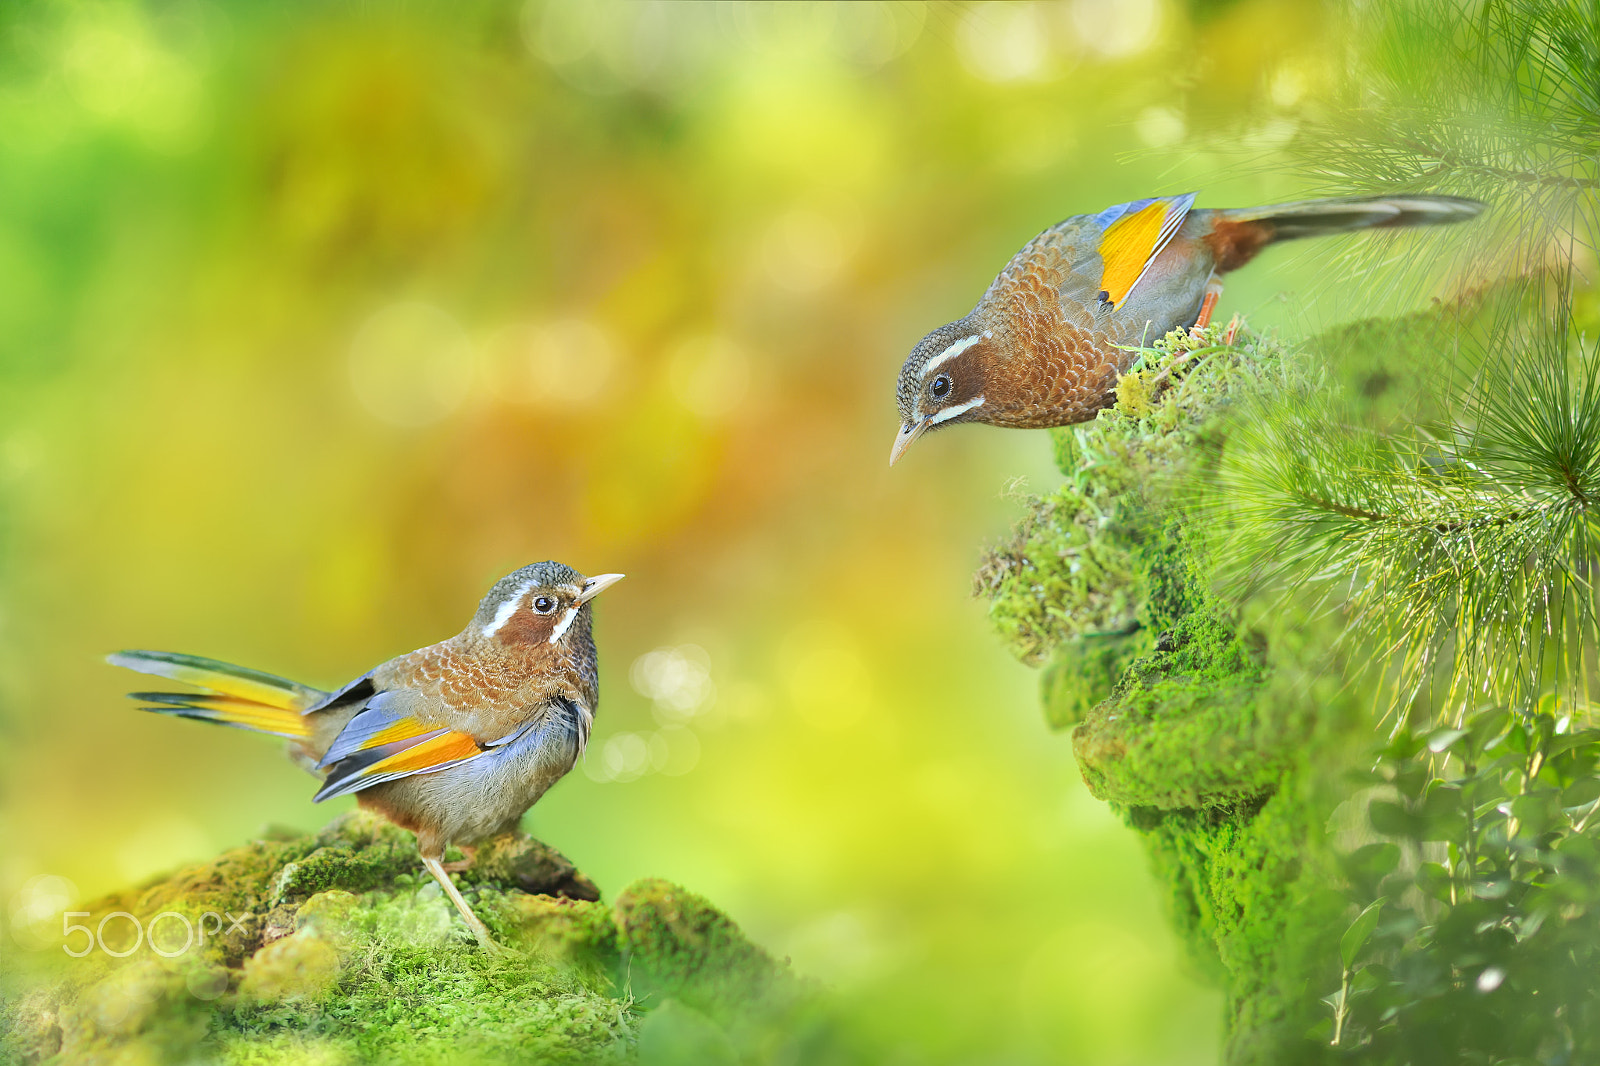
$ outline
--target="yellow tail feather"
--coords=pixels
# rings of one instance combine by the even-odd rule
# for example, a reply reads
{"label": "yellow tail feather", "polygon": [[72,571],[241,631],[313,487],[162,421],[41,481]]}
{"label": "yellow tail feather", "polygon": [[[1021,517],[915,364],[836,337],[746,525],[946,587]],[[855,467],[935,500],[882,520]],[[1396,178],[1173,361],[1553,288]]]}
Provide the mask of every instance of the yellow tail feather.
{"label": "yellow tail feather", "polygon": [[329,693],[276,676],[212,659],[176,653],[134,650],[115,653],[106,657],[111,664],[207,689],[212,692],[270,707],[300,712],[323,700]]}
{"label": "yellow tail feather", "polygon": [[308,739],[313,733],[302,712],[325,699],[328,693],[275,676],[210,659],[165,652],[123,651],[106,657],[111,664],[197,686],[208,691],[187,693],[165,692],[136,692],[129,695],[147,704],[142,709],[296,739]]}

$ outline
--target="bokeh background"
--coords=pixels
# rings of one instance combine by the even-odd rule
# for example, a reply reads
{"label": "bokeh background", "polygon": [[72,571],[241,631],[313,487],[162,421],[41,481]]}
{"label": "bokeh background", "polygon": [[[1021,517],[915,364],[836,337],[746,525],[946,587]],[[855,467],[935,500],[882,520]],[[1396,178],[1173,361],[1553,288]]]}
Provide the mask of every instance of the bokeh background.
{"label": "bokeh background", "polygon": [[[0,915],[3,951],[55,950],[40,893],[93,895],[213,854],[274,823],[314,829],[351,801],[312,806],[312,785],[267,739],[134,713],[106,651],[141,646],[217,656],[331,688],[386,657],[455,633],[494,578],[538,558],[630,576],[598,603],[603,701],[588,758],[525,821],[613,894],[638,875],[663,875],[711,898],[767,947],[841,990],[853,1037],[885,1063],[1201,1063],[1214,1061],[1222,1000],[1180,954],[1133,837],[1081,786],[1066,737],[1048,733],[1037,710],[1036,676],[1001,651],[968,587],[983,544],[1003,536],[1018,509],[1007,488],[1053,482],[1043,435],[972,429],[929,437],[889,472],[896,368],[922,333],[965,312],[1014,250],[1059,218],[1140,196],[1203,188],[1202,205],[1241,206],[1302,193],[1272,161],[1327,78],[1334,17],[1306,2],[1137,0],[999,4],[242,3],[55,1],[0,6]],[[1352,313],[1305,252],[1278,248],[1231,284],[1223,304],[1260,327],[1302,331]]]}

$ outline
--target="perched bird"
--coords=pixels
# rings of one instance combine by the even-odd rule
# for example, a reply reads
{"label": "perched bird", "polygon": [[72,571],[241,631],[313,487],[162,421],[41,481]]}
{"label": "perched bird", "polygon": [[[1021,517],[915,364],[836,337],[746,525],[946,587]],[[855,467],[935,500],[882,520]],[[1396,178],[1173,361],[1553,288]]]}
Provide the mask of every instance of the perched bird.
{"label": "perched bird", "polygon": [[897,399],[902,424],[890,454],[891,467],[915,439],[932,429],[970,421],[1011,428],[1039,428],[1085,422],[1113,401],[1115,384],[1134,356],[1125,346],[1140,346],[1178,327],[1206,326],[1221,290],[1220,276],[1249,262],[1266,245],[1283,240],[1363,229],[1459,222],[1477,216],[1485,205],[1475,200],[1443,196],[1407,196],[1313,200],[1251,209],[1193,209],[1195,193],[1121,203],[1092,215],[1074,216],[1044,231],[1017,253],[967,315],[924,336],[905,361],[898,378]]}
{"label": "perched bird", "polygon": [[442,861],[448,844],[469,844],[510,828],[549,788],[572,769],[588,741],[598,700],[597,655],[591,631],[591,600],[624,575],[584,576],[551,560],[523,567],[498,581],[485,596],[468,626],[454,637],[382,663],[333,693],[215,660],[166,652],[126,651],[107,656],[110,663],[200,687],[203,693],[132,692],[148,710],[287,737],[299,761],[324,779],[315,801],[355,793],[359,804],[416,833],[423,862],[485,948],[495,947],[486,928],[456,889]]}

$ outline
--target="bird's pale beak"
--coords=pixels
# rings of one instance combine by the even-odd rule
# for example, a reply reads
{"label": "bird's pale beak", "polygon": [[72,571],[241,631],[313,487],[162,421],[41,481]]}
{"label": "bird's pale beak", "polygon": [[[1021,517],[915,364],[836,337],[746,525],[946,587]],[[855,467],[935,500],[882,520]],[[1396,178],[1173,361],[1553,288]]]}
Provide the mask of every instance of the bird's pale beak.
{"label": "bird's pale beak", "polygon": [[619,574],[604,574],[588,578],[585,582],[577,601],[580,604],[586,603],[607,588],[623,579],[626,575],[618,573]]}
{"label": "bird's pale beak", "polygon": [[929,428],[931,420],[924,418],[911,425],[902,426],[896,438],[892,447],[889,463],[891,467],[899,460],[907,448]]}

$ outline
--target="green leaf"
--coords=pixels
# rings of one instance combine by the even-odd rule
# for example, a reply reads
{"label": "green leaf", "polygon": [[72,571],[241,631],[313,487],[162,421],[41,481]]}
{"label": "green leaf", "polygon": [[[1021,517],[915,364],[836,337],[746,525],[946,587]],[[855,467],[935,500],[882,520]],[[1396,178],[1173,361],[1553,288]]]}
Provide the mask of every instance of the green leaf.
{"label": "green leaf", "polygon": [[1419,887],[1428,897],[1444,902],[1449,900],[1452,879],[1448,870],[1441,864],[1434,862],[1424,862],[1419,865],[1416,880]]}
{"label": "green leaf", "polygon": [[1377,832],[1390,836],[1415,838],[1421,834],[1421,822],[1404,807],[1392,801],[1373,801],[1369,807],[1369,818],[1372,826]]}
{"label": "green leaf", "polygon": [[1560,802],[1563,808],[1570,809],[1586,806],[1600,798],[1600,777],[1584,777],[1575,781],[1563,791]]}
{"label": "green leaf", "polygon": [[1350,979],[1350,995],[1351,999],[1364,996],[1383,986],[1389,982],[1388,975],[1381,966],[1365,966]]}
{"label": "green leaf", "polygon": [[1491,707],[1479,713],[1472,718],[1469,725],[1472,747],[1479,751],[1485,750],[1493,739],[1501,738],[1510,719],[1509,711],[1498,707]]}
{"label": "green leaf", "polygon": [[1592,731],[1585,731],[1578,733],[1555,735],[1546,744],[1547,757],[1551,757],[1569,750],[1581,748],[1594,743],[1595,739]]}
{"label": "green leaf", "polygon": [[1391,842],[1379,842],[1366,845],[1351,853],[1345,860],[1348,876],[1354,881],[1366,881],[1374,884],[1392,872],[1398,865],[1401,855],[1399,846]]}
{"label": "green leaf", "polygon": [[1552,789],[1542,789],[1519,796],[1512,801],[1513,814],[1521,821],[1520,832],[1534,838],[1544,833],[1560,819],[1558,795]]}
{"label": "green leaf", "polygon": [[1345,932],[1340,940],[1340,953],[1343,967],[1347,970],[1351,969],[1356,958],[1378,924],[1382,908],[1387,901],[1387,897],[1381,897],[1365,908]]}

